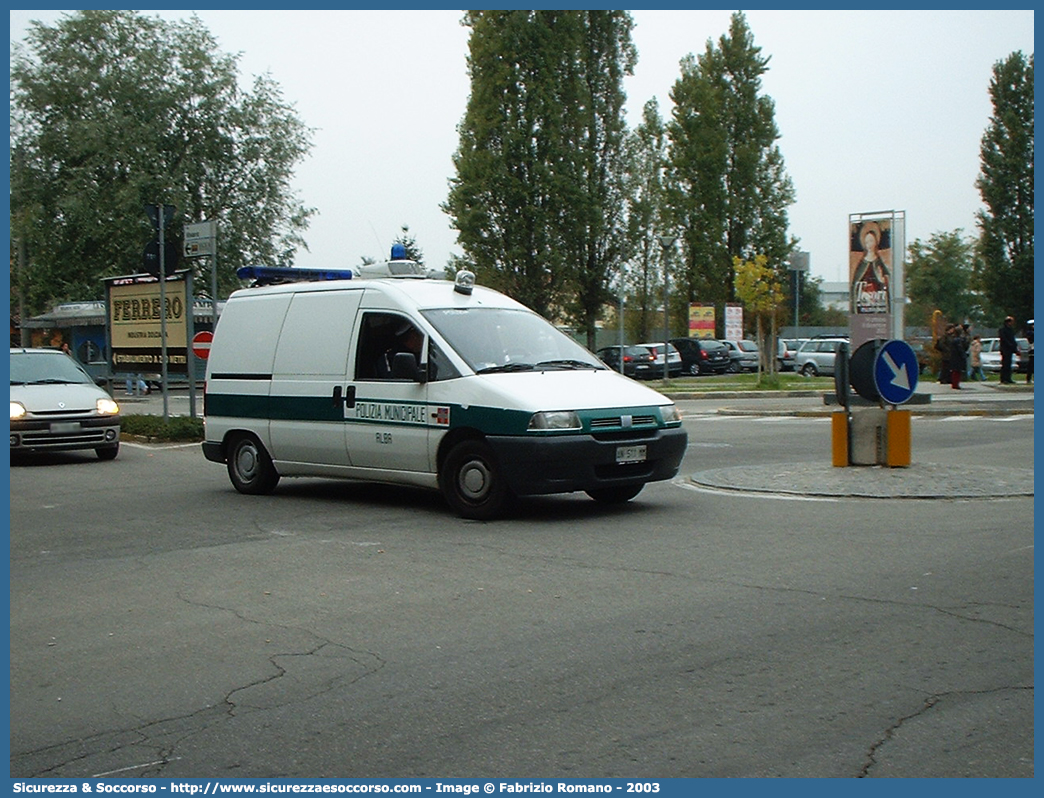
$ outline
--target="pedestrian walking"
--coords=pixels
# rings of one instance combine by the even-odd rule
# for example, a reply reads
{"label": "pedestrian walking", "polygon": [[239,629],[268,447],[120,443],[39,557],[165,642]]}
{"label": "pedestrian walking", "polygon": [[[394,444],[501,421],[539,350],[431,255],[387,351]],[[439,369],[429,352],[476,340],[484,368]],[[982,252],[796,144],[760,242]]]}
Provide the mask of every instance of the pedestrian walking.
{"label": "pedestrian walking", "polygon": [[975,334],[972,339],[969,348],[969,378],[978,381],[986,381],[986,377],[983,370],[981,357],[982,349],[981,335]]}
{"label": "pedestrian walking", "polygon": [[1013,316],[1007,316],[998,331],[998,335],[1000,342],[1001,361],[1000,380],[1001,384],[1014,384],[1012,377],[1012,360],[1017,351],[1017,342],[1014,327],[1014,320]]}
{"label": "pedestrian walking", "polygon": [[1034,320],[1030,318],[1027,322],[1024,332],[1028,342],[1027,384],[1032,384],[1034,367]]}

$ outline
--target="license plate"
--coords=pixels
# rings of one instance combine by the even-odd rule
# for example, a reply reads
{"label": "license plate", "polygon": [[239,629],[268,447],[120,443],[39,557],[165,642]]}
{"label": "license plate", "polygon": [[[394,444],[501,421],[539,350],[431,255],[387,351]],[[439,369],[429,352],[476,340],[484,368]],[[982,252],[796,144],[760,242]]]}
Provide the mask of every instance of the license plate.
{"label": "license plate", "polygon": [[50,432],[57,435],[75,433],[81,431],[81,426],[79,422],[57,422],[50,425]]}
{"label": "license plate", "polygon": [[617,464],[624,464],[645,462],[647,455],[647,449],[646,445],[638,445],[634,446],[618,446],[616,452],[616,460]]}

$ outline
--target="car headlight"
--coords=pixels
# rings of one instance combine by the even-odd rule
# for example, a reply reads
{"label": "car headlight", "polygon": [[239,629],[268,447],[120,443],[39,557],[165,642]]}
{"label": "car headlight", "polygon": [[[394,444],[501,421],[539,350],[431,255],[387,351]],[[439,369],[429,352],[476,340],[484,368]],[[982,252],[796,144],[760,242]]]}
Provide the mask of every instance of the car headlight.
{"label": "car headlight", "polygon": [[117,402],[110,398],[97,399],[96,406],[97,412],[102,415],[115,415],[119,413],[119,406]]}
{"label": "car headlight", "polygon": [[10,416],[11,420],[23,418],[26,414],[26,409],[21,403],[14,401],[10,401]]}
{"label": "car headlight", "polygon": [[578,416],[575,411],[545,411],[536,413],[531,417],[528,427],[529,431],[551,431],[580,430],[582,426]]}
{"label": "car headlight", "polygon": [[680,423],[682,420],[682,416],[680,411],[674,403],[669,405],[661,406],[661,416],[664,423],[669,424]]}

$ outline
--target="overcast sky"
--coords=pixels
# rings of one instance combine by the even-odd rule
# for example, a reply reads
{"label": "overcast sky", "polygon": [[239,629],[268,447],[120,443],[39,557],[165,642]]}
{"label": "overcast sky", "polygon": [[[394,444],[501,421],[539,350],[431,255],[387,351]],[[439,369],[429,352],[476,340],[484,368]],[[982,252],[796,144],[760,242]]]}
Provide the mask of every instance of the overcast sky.
{"label": "overcast sky", "polygon": [[[1033,53],[1033,11],[750,11],[745,12],[757,46],[771,59],[762,92],[774,98],[782,154],[798,198],[789,211],[791,232],[811,255],[811,272],[829,281],[846,279],[848,214],[889,210],[906,211],[908,241],[959,228],[972,235],[981,201],[974,184],[979,168],[979,144],[992,112],[987,91],[993,65],[1015,51]],[[297,266],[356,266],[362,256],[383,258],[405,223],[432,267],[441,267],[459,246],[440,205],[446,198],[457,134],[469,93],[466,63],[468,30],[460,25],[462,11],[199,11],[195,12],[226,52],[239,53],[242,78],[269,72],[306,125],[315,129],[312,155],[298,167],[295,187],[303,203],[319,210],[305,236],[311,251],[298,254]],[[731,11],[635,11],[633,39],[640,57],[633,77],[626,79],[629,125],[638,123],[644,102],[656,96],[664,119],[671,114],[670,90],[680,74],[679,61],[727,32]],[[10,11],[12,41],[22,39],[30,18],[53,24],[63,11]],[[149,11],[170,18],[191,16],[189,11]]]}

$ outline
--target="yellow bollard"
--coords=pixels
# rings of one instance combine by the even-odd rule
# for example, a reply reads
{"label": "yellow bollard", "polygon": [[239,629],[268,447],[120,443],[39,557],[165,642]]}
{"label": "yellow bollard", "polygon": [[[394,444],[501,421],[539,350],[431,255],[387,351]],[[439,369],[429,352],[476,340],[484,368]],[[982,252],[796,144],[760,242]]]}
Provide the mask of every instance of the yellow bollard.
{"label": "yellow bollard", "polygon": [[848,414],[847,410],[833,412],[831,417],[832,425],[832,466],[837,467],[848,467],[849,463],[849,447]]}
{"label": "yellow bollard", "polygon": [[907,410],[888,410],[887,415],[887,444],[886,465],[890,467],[908,467],[911,463],[911,412]]}

